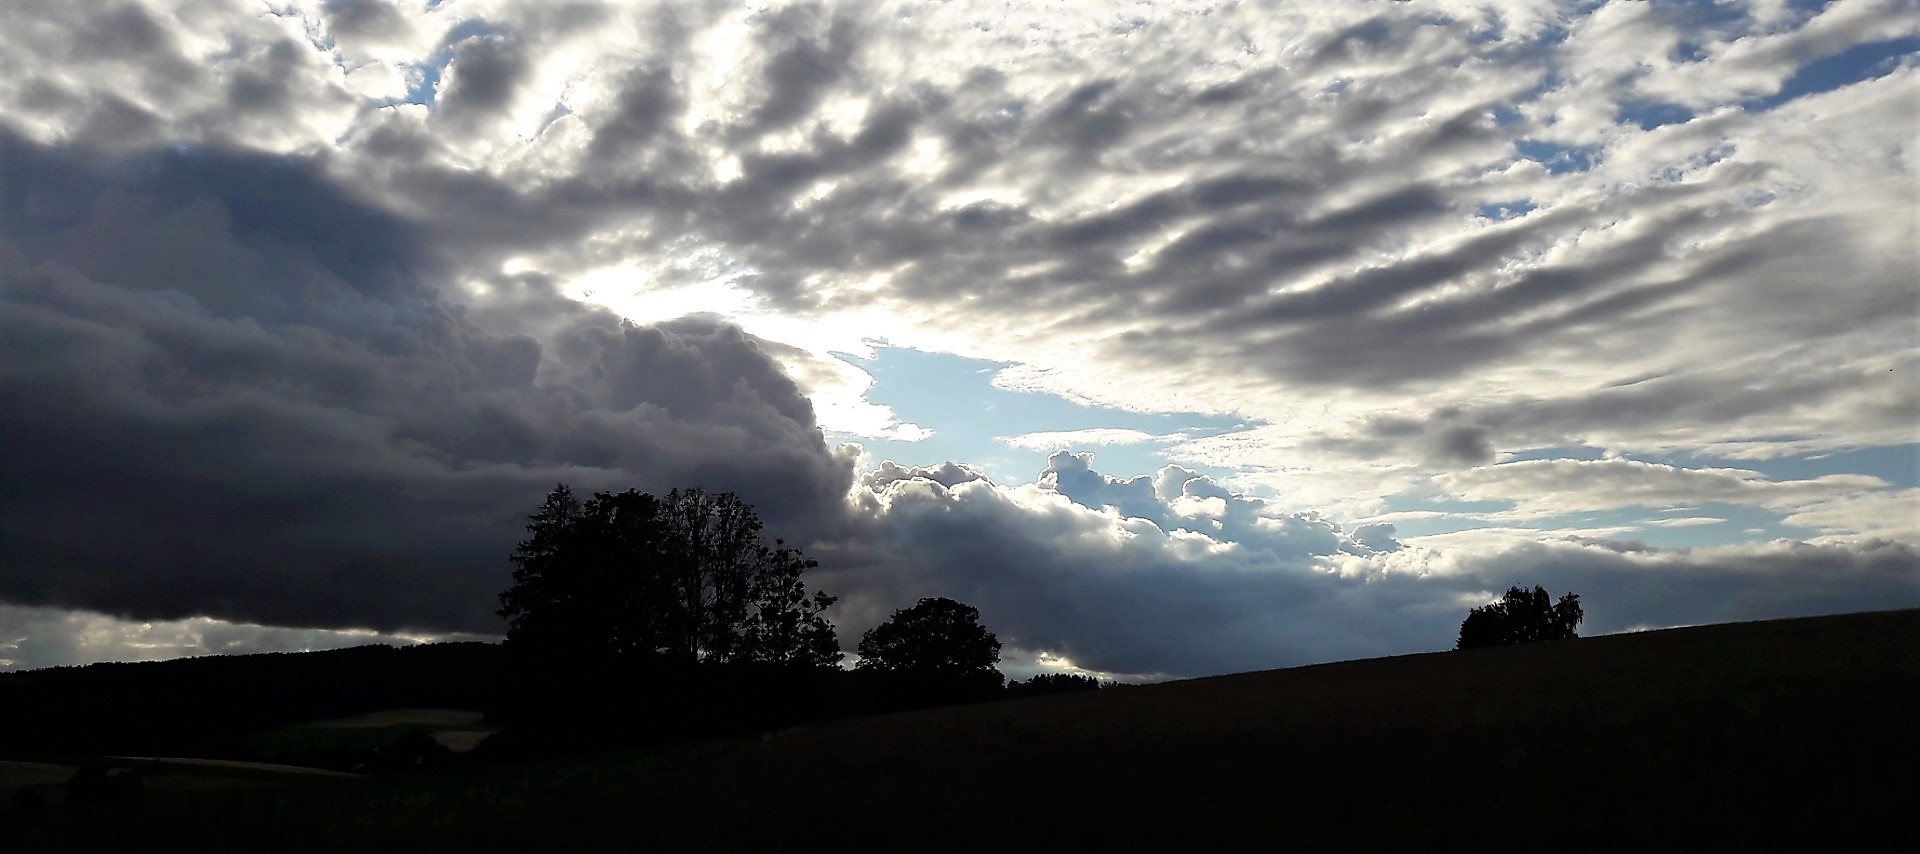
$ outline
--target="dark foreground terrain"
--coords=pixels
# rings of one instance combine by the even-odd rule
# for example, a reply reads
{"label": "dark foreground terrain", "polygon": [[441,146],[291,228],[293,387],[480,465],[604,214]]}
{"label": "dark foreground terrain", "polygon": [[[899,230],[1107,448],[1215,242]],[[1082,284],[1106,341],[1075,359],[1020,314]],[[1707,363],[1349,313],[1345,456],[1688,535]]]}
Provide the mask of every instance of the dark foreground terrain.
{"label": "dark foreground terrain", "polygon": [[1469,652],[1414,655],[826,723],[765,736],[565,759],[164,796],[0,815],[0,850],[517,851],[644,850],[1411,850],[1845,849],[1909,838],[1920,782],[1920,610],[1681,629]]}

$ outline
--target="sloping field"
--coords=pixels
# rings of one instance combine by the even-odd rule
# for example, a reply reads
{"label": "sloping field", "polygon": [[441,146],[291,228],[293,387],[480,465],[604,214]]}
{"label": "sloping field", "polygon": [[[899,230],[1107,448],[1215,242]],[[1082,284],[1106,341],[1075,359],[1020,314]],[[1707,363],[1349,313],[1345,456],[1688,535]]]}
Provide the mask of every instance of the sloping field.
{"label": "sloping field", "polygon": [[414,725],[449,729],[469,727],[484,728],[482,712],[471,710],[439,709],[417,709],[389,709],[347,717],[307,722],[303,726],[319,728],[341,728],[345,729],[374,728]]}
{"label": "sloping field", "polygon": [[652,751],[46,812],[18,828],[20,850],[145,850],[154,839],[211,849],[472,851],[681,850],[1380,850],[1486,848],[1553,850],[1848,848],[1903,829],[1920,794],[1920,610],[1694,628],[1472,652],[1405,656],[823,724],[764,737]]}
{"label": "sloping field", "polygon": [[357,775],[306,767],[218,759],[120,756],[94,757],[43,755],[25,761],[8,754],[0,754],[0,820],[5,820],[6,814],[28,809],[17,800],[23,790],[33,790],[35,805],[59,804],[68,797],[68,783],[86,762],[96,763],[115,775],[132,774],[137,780],[137,788],[143,795],[203,792],[246,789],[293,784],[319,778],[353,778]]}
{"label": "sloping field", "polygon": [[302,722],[255,732],[246,739],[246,744],[263,755],[280,756],[319,749],[370,749],[394,744],[411,731],[420,731],[456,753],[470,751],[496,730],[484,721],[484,712],[472,710],[409,708],[381,710],[347,717]]}

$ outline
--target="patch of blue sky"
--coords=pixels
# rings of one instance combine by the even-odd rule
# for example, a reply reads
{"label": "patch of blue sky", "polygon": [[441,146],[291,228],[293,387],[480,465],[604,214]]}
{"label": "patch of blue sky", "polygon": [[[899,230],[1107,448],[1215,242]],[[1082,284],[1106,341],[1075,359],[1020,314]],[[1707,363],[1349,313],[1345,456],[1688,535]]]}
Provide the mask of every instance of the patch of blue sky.
{"label": "patch of blue sky", "polygon": [[[1753,32],[1752,4],[1728,2],[1721,0],[1654,0],[1653,7],[1675,27],[1696,35],[1679,40],[1668,56],[1673,60],[1683,62],[1696,62],[1707,58],[1712,52],[1706,45],[1708,35],[1722,42],[1734,40]],[[1788,0],[1788,7],[1800,13],[1797,18],[1800,24],[1823,9],[1829,0]]]}
{"label": "patch of blue sky", "polygon": [[436,103],[438,85],[444,69],[451,63],[451,53],[442,53],[430,58],[429,62],[414,67],[418,75],[405,96],[395,103],[419,104],[431,107]]}
{"label": "patch of blue sky", "polygon": [[[1052,394],[1003,390],[992,385],[994,375],[1011,364],[901,348],[879,348],[871,360],[838,353],[838,357],[868,372],[875,380],[866,397],[870,402],[890,407],[899,419],[933,430],[933,437],[914,442],[856,437],[876,461],[889,459],[904,465],[934,465],[949,461],[971,464],[1002,483],[1032,482],[1043,469],[1050,450],[1011,446],[999,438],[1033,433],[1101,429],[1137,430],[1150,436],[1199,438],[1253,426],[1231,417],[1193,413],[1149,413],[1083,405]],[[1094,469],[1121,478],[1150,473],[1169,463],[1160,453],[1173,439],[1121,445],[1076,446],[1067,449],[1095,453]],[[1194,470],[1219,478],[1231,472],[1188,464]]]}
{"label": "patch of blue sky", "polygon": [[1649,4],[1655,12],[1673,24],[1694,30],[1745,30],[1750,17],[1747,3],[1730,3],[1723,0],[1653,0]]}
{"label": "patch of blue sky", "polygon": [[1690,108],[1677,104],[1661,102],[1636,102],[1630,101],[1621,104],[1616,113],[1615,121],[1619,123],[1633,123],[1643,130],[1650,130],[1667,125],[1683,124],[1691,120],[1695,114]]}
{"label": "patch of blue sky", "polygon": [[1758,507],[1709,501],[1698,505],[1667,507],[1636,506],[1534,518],[1512,524],[1540,530],[1542,540],[1564,536],[1586,536],[1600,539],[1639,542],[1660,549],[1708,548],[1784,538],[1805,540],[1819,532],[1781,524],[1780,514]]}
{"label": "patch of blue sky", "polygon": [[1838,474],[1859,474],[1877,477],[1888,482],[1891,488],[1911,488],[1920,486],[1920,442],[1761,460],[1715,458],[1695,455],[1678,455],[1654,461],[1685,467],[1720,467],[1752,470],[1774,481],[1803,480]]}
{"label": "patch of blue sky", "polygon": [[1676,43],[1674,47],[1669,53],[1669,58],[1674,61],[1692,63],[1706,59],[1710,54],[1706,47],[1698,41],[1689,39],[1682,39]]}
{"label": "patch of blue sky", "polygon": [[1598,460],[1606,456],[1603,449],[1586,446],[1554,446],[1509,452],[1502,458],[1501,462],[1516,462],[1534,460],[1572,459],[1577,460]]}
{"label": "patch of blue sky", "polygon": [[1519,139],[1514,142],[1516,149],[1523,158],[1539,162],[1552,174],[1560,174],[1589,171],[1597,164],[1601,149],[1600,145],[1570,146],[1533,139]]}
{"label": "patch of blue sky", "polygon": [[[1534,40],[1537,44],[1545,46],[1555,46],[1565,43],[1571,36],[1572,30],[1568,27],[1557,24],[1550,24],[1542,28],[1538,37]],[[1574,14],[1589,14],[1604,4],[1607,0],[1587,0],[1587,8],[1580,10],[1576,10]]]}
{"label": "patch of blue sky", "polygon": [[1638,541],[1659,548],[1702,548],[1781,538],[1804,539],[1817,535],[1817,531],[1782,524],[1780,513],[1757,507],[1716,502],[1687,506],[1665,507],[1636,506],[1529,518],[1501,518],[1514,507],[1509,501],[1481,501],[1427,500],[1409,496],[1397,496],[1386,499],[1387,512],[1433,513],[1394,520],[1395,536],[1403,539],[1454,533],[1492,527],[1537,528],[1542,539],[1556,538],[1568,531],[1606,532],[1588,535],[1606,539]]}
{"label": "patch of blue sky", "polygon": [[1837,0],[1787,0],[1787,7],[1801,12],[1816,13]]}
{"label": "patch of blue sky", "polygon": [[1774,94],[1749,100],[1743,106],[1750,111],[1766,111],[1798,98],[1830,91],[1867,80],[1881,77],[1912,61],[1914,56],[1920,53],[1920,36],[1854,45],[1838,54],[1810,62],[1796,70]]}
{"label": "patch of blue sky", "polygon": [[1697,506],[1656,510],[1622,511],[1616,514],[1595,514],[1601,519],[1617,515],[1620,524],[1633,526],[1635,531],[1623,536],[1661,548],[1704,548],[1783,538],[1802,540],[1818,535],[1819,531],[1782,524],[1780,513],[1755,506],[1709,502]]}
{"label": "patch of blue sky", "polygon": [[432,106],[436,103],[439,82],[453,59],[453,47],[470,38],[485,36],[498,32],[497,28],[481,20],[470,20],[461,23],[450,29],[443,40],[441,49],[432,54],[424,61],[412,67],[419,75],[407,93],[398,103],[408,103]]}
{"label": "patch of blue sky", "polygon": [[1516,218],[1535,210],[1537,206],[1527,199],[1517,199],[1505,201],[1484,203],[1476,207],[1476,215],[1483,218],[1500,221]]}
{"label": "patch of blue sky", "polygon": [[1401,539],[1459,532],[1493,526],[1486,516],[1512,510],[1512,503],[1503,501],[1473,501],[1424,499],[1406,495],[1398,495],[1385,498],[1383,515],[1395,513],[1430,513],[1438,515],[1402,518],[1394,521],[1396,538]]}

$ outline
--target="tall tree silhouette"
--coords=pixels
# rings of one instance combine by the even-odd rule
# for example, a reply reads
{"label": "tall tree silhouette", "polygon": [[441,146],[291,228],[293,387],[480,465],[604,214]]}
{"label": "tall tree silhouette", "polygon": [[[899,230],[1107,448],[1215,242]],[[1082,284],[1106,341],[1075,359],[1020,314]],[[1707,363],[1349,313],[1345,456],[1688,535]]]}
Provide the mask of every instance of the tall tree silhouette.
{"label": "tall tree silhouette", "polygon": [[841,655],[832,625],[823,613],[835,598],[806,590],[802,575],[817,564],[777,539],[770,547],[761,540],[761,524],[751,507],[732,494],[678,489],[661,498],[632,490],[596,494],[583,501],[560,484],[529,518],[528,536],[512,554],[514,584],[501,594],[499,614],[509,622],[499,692],[489,714],[507,727],[519,751],[573,750],[622,742],[655,741],[789,725],[815,714],[817,686]]}
{"label": "tall tree silhouette", "polygon": [[761,540],[762,525],[750,506],[731,493],[673,490],[663,500],[641,492],[598,493],[583,503],[564,485],[559,485],[530,518],[527,537],[513,553],[514,585],[500,595],[500,615],[509,622],[508,647],[534,647],[587,660],[648,658],[692,662],[827,665],[841,658],[833,628],[822,612],[836,600],[822,592],[808,595],[801,575],[818,564],[778,539],[771,548]]}

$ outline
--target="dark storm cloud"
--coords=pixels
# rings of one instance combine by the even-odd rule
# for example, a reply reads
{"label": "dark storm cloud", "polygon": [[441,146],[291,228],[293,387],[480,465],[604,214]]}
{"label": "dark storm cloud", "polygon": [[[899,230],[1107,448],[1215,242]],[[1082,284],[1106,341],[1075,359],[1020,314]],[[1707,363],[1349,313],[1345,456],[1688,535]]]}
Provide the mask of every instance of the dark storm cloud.
{"label": "dark storm cloud", "polygon": [[203,615],[284,625],[486,631],[521,517],[556,480],[584,489],[692,485],[741,491],[774,525],[814,529],[832,520],[851,471],[825,449],[808,401],[740,329],[700,318],[641,328],[560,298],[536,281],[477,313],[489,324],[540,330],[545,337],[484,331],[431,286],[443,272],[412,223],[357,202],[305,161],[208,151],[105,161],[8,138],[0,147],[9,179],[0,255],[0,395],[19,416],[0,423],[1,599],[153,618]]}

